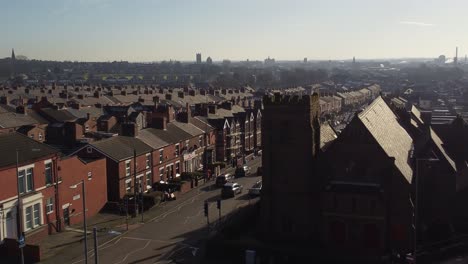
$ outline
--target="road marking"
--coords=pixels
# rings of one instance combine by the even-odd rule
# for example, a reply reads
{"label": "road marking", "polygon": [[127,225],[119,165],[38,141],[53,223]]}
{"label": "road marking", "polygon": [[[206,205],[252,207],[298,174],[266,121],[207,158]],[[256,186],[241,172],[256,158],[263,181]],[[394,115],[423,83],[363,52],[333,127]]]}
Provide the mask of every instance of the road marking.
{"label": "road marking", "polygon": [[120,261],[115,263],[116,264],[123,263],[130,255],[134,253],[145,249],[151,242],[152,241],[147,241],[146,245],[143,248],[137,249],[129,253]]}

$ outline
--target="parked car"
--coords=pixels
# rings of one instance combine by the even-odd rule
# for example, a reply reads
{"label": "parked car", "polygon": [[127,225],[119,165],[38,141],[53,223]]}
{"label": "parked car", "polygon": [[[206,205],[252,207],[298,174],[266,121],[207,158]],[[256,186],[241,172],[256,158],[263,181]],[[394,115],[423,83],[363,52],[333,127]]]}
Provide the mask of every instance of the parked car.
{"label": "parked car", "polygon": [[257,168],[257,176],[262,176],[263,174],[263,170],[261,166]]}
{"label": "parked car", "polygon": [[250,194],[248,195],[255,196],[259,196],[261,193],[262,185],[262,181],[257,181],[252,187],[253,188],[250,188],[248,193]]}
{"label": "parked car", "polygon": [[237,167],[235,171],[235,178],[245,177],[246,176],[246,172],[244,168],[242,167]]}
{"label": "parked car", "polygon": [[246,176],[250,175],[250,167],[246,165],[244,167],[243,165],[244,172],[245,170],[245,174]]}
{"label": "parked car", "polygon": [[221,191],[221,196],[223,199],[226,198],[235,197],[236,193],[237,194],[243,193],[242,192],[243,187],[240,184],[236,183],[226,183],[223,187]]}
{"label": "parked car", "polygon": [[232,176],[231,178],[230,174],[223,174],[221,175],[216,177],[216,181],[215,183],[216,187],[222,187],[230,180],[231,180]]}

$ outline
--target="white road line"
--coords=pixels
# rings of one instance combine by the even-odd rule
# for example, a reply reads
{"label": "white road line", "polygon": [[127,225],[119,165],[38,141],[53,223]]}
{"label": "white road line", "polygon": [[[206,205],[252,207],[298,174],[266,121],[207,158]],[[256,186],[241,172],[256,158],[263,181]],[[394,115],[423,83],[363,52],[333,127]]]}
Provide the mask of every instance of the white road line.
{"label": "white road line", "polygon": [[123,263],[130,255],[134,253],[145,249],[151,242],[152,241],[147,241],[146,245],[143,248],[137,249],[133,251],[132,251],[125,256],[121,261],[114,263],[116,264]]}

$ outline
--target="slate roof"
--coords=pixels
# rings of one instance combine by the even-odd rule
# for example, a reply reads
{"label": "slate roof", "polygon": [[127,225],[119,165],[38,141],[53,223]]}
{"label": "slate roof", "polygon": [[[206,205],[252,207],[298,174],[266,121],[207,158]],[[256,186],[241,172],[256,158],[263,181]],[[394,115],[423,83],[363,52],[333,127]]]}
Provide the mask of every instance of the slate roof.
{"label": "slate roof", "polygon": [[200,129],[196,126],[190,123],[179,122],[177,121],[173,121],[172,124],[177,127],[183,130],[192,136],[199,136],[203,134],[205,132],[201,129]]}
{"label": "slate roof", "polygon": [[22,126],[26,125],[30,125],[39,123],[38,121],[31,117],[32,116],[16,113],[9,112],[5,113],[0,113],[0,128],[13,128]]}
{"label": "slate roof", "polygon": [[116,136],[110,138],[94,142],[89,144],[108,157],[116,161],[121,161],[133,157],[135,149],[137,156],[151,152],[152,148],[139,139],[131,137],[120,136]]}
{"label": "slate roof", "polygon": [[412,149],[413,144],[413,140],[403,127],[398,122],[397,118],[382,98],[380,96],[372,102],[365,110],[358,114],[358,117],[377,142],[389,157],[394,157],[396,166],[409,183],[411,182],[413,171],[409,163],[409,155]]}
{"label": "slate roof", "polygon": [[16,164],[16,156],[15,152],[16,148],[19,151],[18,156],[19,164],[21,165],[25,163],[40,159],[58,153],[59,151],[45,144],[40,143],[24,135],[15,132],[15,133],[0,134],[0,149],[3,151],[0,151],[0,167],[10,166]]}
{"label": "slate roof", "polygon": [[328,122],[321,124],[320,131],[320,147],[323,151],[324,150],[336,139],[337,139],[337,135],[333,129]]}
{"label": "slate roof", "polygon": [[172,123],[168,123],[167,125],[167,129],[165,130],[159,129],[155,129],[151,131],[152,133],[164,141],[173,144],[175,144],[193,137],[190,134],[179,128]]}
{"label": "slate roof", "polygon": [[148,129],[143,129],[139,131],[137,138],[144,142],[146,144],[150,146],[154,149],[156,150],[161,148],[170,144],[159,137],[157,136],[158,132],[154,132],[159,129],[151,128],[146,128]]}
{"label": "slate roof", "polygon": [[56,121],[59,122],[75,121],[78,118],[66,110],[58,110],[50,108],[43,108],[41,111],[47,116]]}

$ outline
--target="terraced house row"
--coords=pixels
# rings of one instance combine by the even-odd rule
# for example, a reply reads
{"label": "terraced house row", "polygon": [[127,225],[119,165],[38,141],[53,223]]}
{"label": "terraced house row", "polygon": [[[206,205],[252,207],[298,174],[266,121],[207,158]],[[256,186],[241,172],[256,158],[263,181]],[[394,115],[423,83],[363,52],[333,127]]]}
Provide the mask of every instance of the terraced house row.
{"label": "terraced house row", "polygon": [[[261,150],[261,101],[255,101],[253,97],[235,98],[217,97],[204,90],[188,90],[181,88],[177,90],[177,100],[173,96],[174,91],[147,86],[140,96],[146,100],[126,100],[123,92],[131,91],[132,87],[88,90],[83,87],[54,87],[3,87],[0,91],[0,147],[2,151],[0,161],[0,240],[3,247],[16,243],[18,236],[24,232],[28,244],[34,244],[48,234],[61,231],[68,226],[82,221],[82,206],[81,181],[86,185],[86,197],[93,203],[88,203],[86,217],[91,217],[98,213],[108,204],[119,204],[127,194],[137,192],[152,192],[155,182],[176,180],[185,172],[204,172],[207,176],[215,172],[210,169],[213,163],[222,162],[234,166],[242,164],[249,156]],[[52,93],[41,96],[28,96],[42,93],[41,89]],[[118,99],[109,92],[121,91]],[[219,94],[230,94],[229,90],[218,90]],[[58,89],[62,95],[53,96]],[[72,98],[62,93],[71,94],[76,91]]]}

